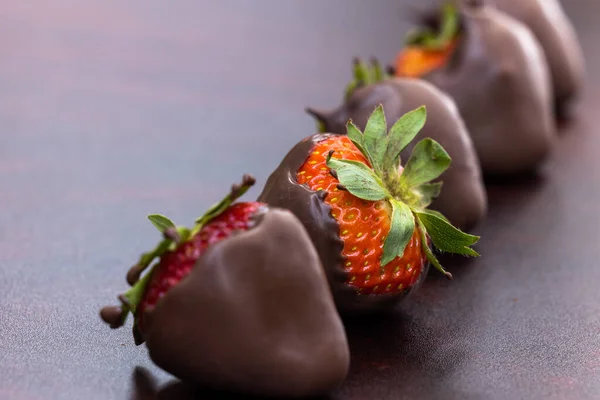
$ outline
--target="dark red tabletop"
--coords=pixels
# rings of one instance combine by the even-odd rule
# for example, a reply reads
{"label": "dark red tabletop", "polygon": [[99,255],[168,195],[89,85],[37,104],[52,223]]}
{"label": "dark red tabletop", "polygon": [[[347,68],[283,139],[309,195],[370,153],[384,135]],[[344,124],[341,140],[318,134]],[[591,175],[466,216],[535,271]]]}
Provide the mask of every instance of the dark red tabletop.
{"label": "dark red tabletop", "polygon": [[[140,253],[154,244],[158,235],[144,216],[159,211],[186,225],[246,172],[255,174],[260,186],[293,144],[316,130],[313,120],[302,112],[305,105],[332,107],[339,103],[353,56],[375,56],[390,62],[410,24],[403,1],[314,0],[130,1],[39,0],[27,2],[4,2],[0,7],[0,399],[217,399],[223,394],[187,387],[151,365],[145,347],[135,347],[129,328],[112,331],[101,322],[97,311],[126,287],[125,274]],[[333,395],[332,399],[600,399],[600,53],[598,49],[600,2],[593,0],[563,1],[576,26],[587,55],[588,87],[576,119],[564,128],[554,155],[537,176],[489,184],[490,214],[476,232],[483,236],[478,249],[483,256],[474,261],[445,260],[456,279],[450,282],[433,272],[416,296],[390,317],[348,321],[352,355],[351,373],[345,385]],[[257,196],[257,186],[247,198]]]}

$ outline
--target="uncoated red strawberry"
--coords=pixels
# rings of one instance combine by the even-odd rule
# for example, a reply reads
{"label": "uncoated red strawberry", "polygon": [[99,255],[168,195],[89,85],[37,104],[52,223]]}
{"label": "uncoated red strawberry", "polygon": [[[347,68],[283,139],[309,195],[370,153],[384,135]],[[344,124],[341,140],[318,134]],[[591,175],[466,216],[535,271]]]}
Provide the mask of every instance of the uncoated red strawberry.
{"label": "uncoated red strawberry", "polygon": [[[157,303],[172,287],[176,285],[189,274],[199,258],[207,248],[229,237],[236,231],[247,231],[253,224],[253,220],[258,212],[264,212],[266,204],[257,202],[248,202],[232,203],[254,184],[254,178],[246,174],[241,185],[234,185],[230,193],[198,219],[194,228],[177,227],[166,217],[159,215],[150,215],[148,219],[166,236],[153,251],[143,254],[138,263],[127,273],[127,280],[133,287],[126,293],[118,297],[122,303],[122,307],[106,307],[101,310],[101,317],[114,328],[122,327],[129,312],[135,315],[134,336],[137,345],[143,343],[143,334],[149,317]],[[145,276],[139,279],[141,273],[158,257],[159,260]]]}

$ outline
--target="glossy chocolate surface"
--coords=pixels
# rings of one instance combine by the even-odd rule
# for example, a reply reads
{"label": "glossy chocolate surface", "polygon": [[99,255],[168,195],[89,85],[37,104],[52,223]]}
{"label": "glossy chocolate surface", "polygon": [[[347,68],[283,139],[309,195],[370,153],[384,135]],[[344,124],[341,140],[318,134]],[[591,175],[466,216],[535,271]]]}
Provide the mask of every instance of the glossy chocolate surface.
{"label": "glossy chocolate surface", "polygon": [[554,93],[559,111],[568,113],[572,102],[579,98],[583,89],[585,72],[583,52],[575,31],[559,0],[493,0],[498,8],[524,23],[532,30],[544,50],[552,78]]}
{"label": "glossy chocolate surface", "polygon": [[150,356],[157,365],[185,381],[209,387],[262,396],[298,397],[324,395],[340,386],[348,371],[350,359],[344,327],[338,315],[318,256],[303,226],[289,211],[272,210],[261,216],[255,227],[214,245],[199,259],[191,274],[170,290],[157,304],[145,334]]}
{"label": "glossy chocolate surface", "polygon": [[[184,384],[152,363],[144,347],[134,345],[129,327],[112,331],[97,316],[99,307],[116,301],[115,294],[126,288],[125,271],[159,234],[145,219],[147,213],[160,212],[186,225],[217,200],[244,171],[255,174],[258,186],[243,198],[252,200],[289,149],[314,129],[314,121],[303,113],[305,105],[338,105],[341,89],[347,83],[349,61],[355,56],[392,57],[411,24],[406,18],[407,6],[422,7],[425,0],[323,1],[306,0],[136,1],[31,0],[2,2],[0,82],[0,108],[0,400],[205,400],[249,398]],[[488,182],[489,210],[486,221],[477,228],[482,258],[468,262],[457,256],[443,262],[455,277],[451,282],[432,271],[418,292],[392,315],[348,322],[351,362],[349,378],[328,400],[412,400],[599,399],[600,332],[599,253],[600,183],[600,75],[589,73],[577,120],[562,128],[558,149],[535,178]],[[562,2],[578,33],[585,53],[588,71],[600,70],[598,45],[600,1],[574,0]]]}
{"label": "glossy chocolate surface", "polygon": [[345,133],[347,120],[351,119],[360,129],[364,129],[371,113],[381,103],[384,108],[389,129],[402,115],[423,105],[427,107],[427,122],[415,140],[408,145],[401,155],[403,162],[407,161],[415,145],[422,139],[429,137],[439,142],[452,158],[452,165],[437,181],[443,181],[443,189],[441,194],[432,204],[430,208],[440,211],[457,227],[467,230],[472,228],[484,218],[487,208],[487,197],[485,192],[478,158],[471,139],[453,101],[445,94],[429,83],[421,80],[400,78],[394,78],[370,86],[357,89],[346,103],[335,109],[324,113],[322,120],[327,131],[338,133]]}
{"label": "glossy chocolate surface", "polygon": [[541,47],[528,28],[516,20],[488,5],[463,6],[461,10],[463,30],[461,43],[447,66],[428,74],[425,78],[447,93],[454,99],[471,135],[484,173],[490,175],[517,174],[534,170],[549,156],[556,138],[556,130],[553,118],[552,98],[549,72]]}

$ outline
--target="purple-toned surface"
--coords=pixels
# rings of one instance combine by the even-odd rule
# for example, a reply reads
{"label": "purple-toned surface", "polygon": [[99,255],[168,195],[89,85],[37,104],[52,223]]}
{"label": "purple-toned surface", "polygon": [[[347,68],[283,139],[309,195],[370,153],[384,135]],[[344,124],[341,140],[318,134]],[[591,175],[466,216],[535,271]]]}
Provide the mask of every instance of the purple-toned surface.
{"label": "purple-toned surface", "polygon": [[[190,222],[245,172],[252,172],[262,183],[293,144],[314,131],[313,121],[302,112],[304,105],[337,106],[355,54],[391,60],[408,25],[401,1],[317,0],[261,1],[117,1],[40,0],[27,2],[5,1],[0,6],[0,363],[0,399],[169,399],[218,398],[222,394],[188,389],[151,365],[144,347],[135,347],[129,329],[110,331],[96,315],[100,307],[115,300],[115,294],[125,288],[125,271],[158,238],[144,216],[151,212],[164,212],[180,223]],[[600,165],[599,150],[600,60],[597,44],[600,3],[594,0],[565,1],[585,48],[589,73],[587,90],[576,121],[565,129],[554,156],[539,176],[509,184],[490,184],[490,216],[478,231],[484,238],[478,248],[484,257],[472,262],[447,263],[457,279],[448,283],[433,272],[421,291],[392,318],[349,322],[353,358],[350,377],[332,399],[588,399],[600,398],[600,245]]]}

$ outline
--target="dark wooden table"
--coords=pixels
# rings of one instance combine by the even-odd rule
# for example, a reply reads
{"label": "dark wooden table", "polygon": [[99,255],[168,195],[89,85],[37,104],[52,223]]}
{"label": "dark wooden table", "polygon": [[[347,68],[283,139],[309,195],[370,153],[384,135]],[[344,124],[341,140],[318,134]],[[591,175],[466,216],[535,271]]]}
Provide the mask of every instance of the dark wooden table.
{"label": "dark wooden table", "polygon": [[[0,399],[217,399],[222,394],[186,387],[151,365],[144,347],[135,347],[129,329],[110,331],[97,316],[98,309],[126,287],[123,276],[138,254],[156,241],[156,232],[144,218],[150,212],[164,212],[180,223],[190,222],[244,172],[252,172],[262,184],[290,146],[314,131],[314,122],[302,112],[305,105],[337,106],[355,54],[391,60],[408,26],[402,1],[321,0],[125,1],[40,0],[28,2],[4,2],[0,7]],[[348,322],[353,359],[350,377],[333,399],[600,399],[600,131],[600,55],[597,44],[600,2],[593,0],[564,1],[588,54],[588,88],[577,119],[564,129],[554,157],[537,177],[489,185],[491,204],[488,220],[479,228],[482,258],[473,262],[449,262],[456,279],[450,283],[433,272],[420,292],[391,318]]]}

